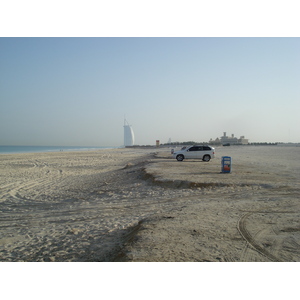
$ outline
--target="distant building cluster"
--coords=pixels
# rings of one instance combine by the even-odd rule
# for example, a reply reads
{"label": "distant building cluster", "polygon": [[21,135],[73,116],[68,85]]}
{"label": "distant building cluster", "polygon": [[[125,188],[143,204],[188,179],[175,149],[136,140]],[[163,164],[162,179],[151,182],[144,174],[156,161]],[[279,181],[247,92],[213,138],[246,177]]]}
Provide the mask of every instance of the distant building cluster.
{"label": "distant building cluster", "polygon": [[226,135],[226,132],[224,132],[222,137],[218,138],[217,138],[214,140],[210,139],[210,144],[214,144],[231,145],[238,145],[236,144],[244,145],[248,144],[248,139],[245,138],[245,136],[241,136],[240,138],[235,137],[233,133],[230,137]]}

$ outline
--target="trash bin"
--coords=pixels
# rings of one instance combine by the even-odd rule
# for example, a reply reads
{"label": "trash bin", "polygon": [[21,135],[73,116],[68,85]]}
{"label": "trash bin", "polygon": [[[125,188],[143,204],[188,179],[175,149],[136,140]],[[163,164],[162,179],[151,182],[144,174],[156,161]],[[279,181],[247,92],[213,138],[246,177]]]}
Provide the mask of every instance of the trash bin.
{"label": "trash bin", "polygon": [[231,157],[227,156],[222,156],[222,163],[221,161],[222,168],[222,172],[225,173],[230,173],[231,171]]}

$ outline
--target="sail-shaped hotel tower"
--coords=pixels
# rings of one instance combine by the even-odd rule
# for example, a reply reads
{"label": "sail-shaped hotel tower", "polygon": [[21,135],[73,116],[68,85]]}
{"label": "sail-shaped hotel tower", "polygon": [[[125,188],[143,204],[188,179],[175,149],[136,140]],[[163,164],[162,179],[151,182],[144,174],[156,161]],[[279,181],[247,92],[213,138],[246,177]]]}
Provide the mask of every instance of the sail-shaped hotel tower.
{"label": "sail-shaped hotel tower", "polygon": [[125,118],[124,120],[124,143],[125,147],[128,146],[133,146],[134,144],[134,135],[132,127],[129,124]]}

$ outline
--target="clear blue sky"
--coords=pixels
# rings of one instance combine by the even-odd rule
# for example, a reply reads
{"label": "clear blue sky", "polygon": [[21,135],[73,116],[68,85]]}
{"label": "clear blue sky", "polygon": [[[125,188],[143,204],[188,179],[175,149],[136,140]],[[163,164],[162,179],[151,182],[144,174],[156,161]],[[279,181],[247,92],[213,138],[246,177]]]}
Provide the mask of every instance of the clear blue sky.
{"label": "clear blue sky", "polygon": [[238,137],[243,135],[252,142],[300,142],[300,38],[0,38],[0,145],[40,145],[119,146],[123,144],[123,128],[124,116],[133,127],[136,144],[154,144],[157,138],[164,144],[169,138],[173,141],[207,141],[211,138],[220,137],[225,130],[228,135],[233,133]]}

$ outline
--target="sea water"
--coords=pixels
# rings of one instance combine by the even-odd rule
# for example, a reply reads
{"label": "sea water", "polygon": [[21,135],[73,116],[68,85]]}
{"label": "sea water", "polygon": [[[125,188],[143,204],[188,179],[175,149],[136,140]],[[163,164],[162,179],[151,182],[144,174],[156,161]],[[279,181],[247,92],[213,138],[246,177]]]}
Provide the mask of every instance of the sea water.
{"label": "sea water", "polygon": [[120,148],[118,147],[103,147],[83,146],[0,146],[0,154],[4,154],[23,153],[33,153],[50,152],[71,151],[87,151],[103,149],[107,149]]}

